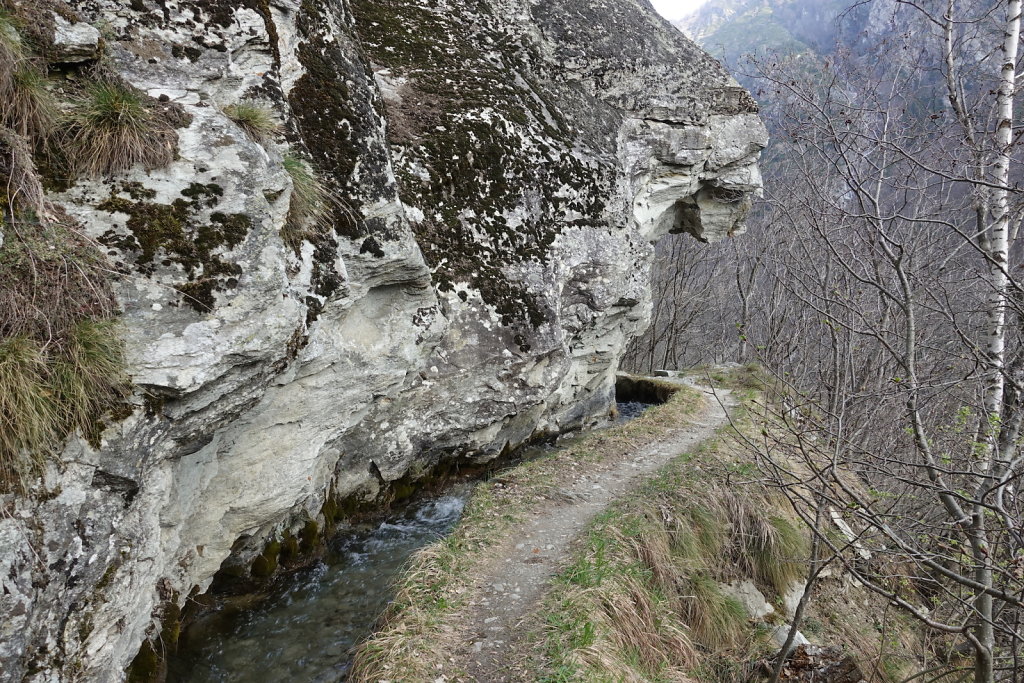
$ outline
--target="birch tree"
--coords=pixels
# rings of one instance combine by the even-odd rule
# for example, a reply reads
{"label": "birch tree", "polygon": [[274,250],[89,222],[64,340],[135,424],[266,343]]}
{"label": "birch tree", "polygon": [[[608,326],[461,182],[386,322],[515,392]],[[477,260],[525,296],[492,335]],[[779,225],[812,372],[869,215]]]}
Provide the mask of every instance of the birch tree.
{"label": "birch tree", "polygon": [[[815,71],[803,63],[760,63],[761,74],[780,107],[787,156],[787,191],[774,191],[773,217],[806,242],[797,253],[774,250],[769,276],[816,318],[816,325],[794,325],[804,336],[797,354],[784,356],[767,344],[759,345],[789,410],[773,412],[774,428],[757,448],[767,468],[809,521],[817,504],[806,497],[812,488],[844,528],[856,530],[856,544],[822,533],[820,538],[863,583],[972,654],[971,674],[976,682],[1019,679],[1024,547],[1017,489],[1023,463],[1019,451],[1024,363],[1021,346],[1022,296],[1016,240],[1020,216],[1018,128],[1015,123],[1021,1],[896,0],[906,40],[864,59],[838,57]],[[902,569],[897,577],[861,555],[868,551]],[[935,63],[935,77],[921,70]],[[936,85],[944,92],[944,104],[935,95]]]}

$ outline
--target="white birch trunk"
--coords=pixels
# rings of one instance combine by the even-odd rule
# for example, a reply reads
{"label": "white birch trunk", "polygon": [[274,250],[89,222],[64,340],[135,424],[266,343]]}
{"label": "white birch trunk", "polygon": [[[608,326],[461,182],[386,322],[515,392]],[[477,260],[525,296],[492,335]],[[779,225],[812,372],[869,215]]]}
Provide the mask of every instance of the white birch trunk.
{"label": "white birch trunk", "polygon": [[[1016,67],[1019,40],[1022,0],[1007,0],[1007,17],[1001,50],[1001,78],[997,97],[996,152],[992,181],[997,186],[992,193],[992,222],[987,241],[989,265],[989,290],[986,307],[987,321],[985,348],[987,382],[985,388],[984,405],[987,419],[986,434],[987,453],[986,464],[992,477],[999,478],[1005,466],[999,450],[999,430],[1005,389],[1006,335],[1006,322],[1008,303],[1008,261],[1010,245],[1010,225],[1009,192]],[[982,594],[976,600],[979,622],[975,631],[978,649],[975,668],[975,683],[988,683],[994,680],[993,659],[995,645],[993,601],[992,595]],[[974,510],[972,545],[977,563],[976,580],[987,587],[992,587],[993,575],[986,534],[984,509]]]}

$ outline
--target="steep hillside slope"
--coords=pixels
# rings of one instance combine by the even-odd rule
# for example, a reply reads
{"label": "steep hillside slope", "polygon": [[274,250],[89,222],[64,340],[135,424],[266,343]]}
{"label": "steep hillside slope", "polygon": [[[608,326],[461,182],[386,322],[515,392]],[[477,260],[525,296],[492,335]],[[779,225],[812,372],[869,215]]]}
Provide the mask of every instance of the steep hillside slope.
{"label": "steep hillside slope", "polygon": [[681,30],[712,54],[735,66],[742,55],[768,52],[797,53],[810,51],[823,54],[831,52],[837,43],[848,46],[857,42],[859,33],[864,29],[871,7],[882,3],[854,7],[850,0],[710,0],[693,13],[675,23]]}

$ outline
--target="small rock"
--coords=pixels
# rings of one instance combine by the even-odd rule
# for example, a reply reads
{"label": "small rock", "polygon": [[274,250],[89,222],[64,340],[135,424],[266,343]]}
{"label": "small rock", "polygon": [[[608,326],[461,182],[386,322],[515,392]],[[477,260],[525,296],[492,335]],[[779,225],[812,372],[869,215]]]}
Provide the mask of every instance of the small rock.
{"label": "small rock", "polygon": [[[772,632],[770,637],[773,643],[780,648],[784,645],[788,636],[791,624],[783,624],[776,627]],[[810,645],[810,642],[799,630],[795,635],[791,648],[793,649],[804,646]]]}
{"label": "small rock", "polygon": [[96,59],[99,51],[100,35],[99,31],[89,24],[82,22],[72,24],[54,12],[54,34],[52,51],[47,55],[53,63],[76,63]]}

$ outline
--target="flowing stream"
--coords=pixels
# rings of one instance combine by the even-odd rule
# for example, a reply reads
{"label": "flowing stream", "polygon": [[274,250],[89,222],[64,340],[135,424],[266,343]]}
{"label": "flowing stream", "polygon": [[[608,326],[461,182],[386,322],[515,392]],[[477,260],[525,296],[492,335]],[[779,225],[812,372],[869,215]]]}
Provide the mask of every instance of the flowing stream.
{"label": "flowing stream", "polygon": [[[239,605],[206,614],[188,628],[180,644],[179,652],[170,658],[168,676],[169,683],[250,683],[254,681],[293,681],[297,683],[331,683],[345,680],[353,646],[371,632],[372,626],[393,595],[392,585],[411,554],[448,533],[458,520],[473,486],[466,482],[443,495],[411,505],[408,509],[371,529],[336,537],[330,542],[322,561],[282,578],[273,592],[251,606]],[[617,425],[637,417],[651,404],[620,401]],[[551,451],[549,446],[536,454]]]}
{"label": "flowing stream", "polygon": [[412,553],[447,533],[460,517],[469,491],[469,487],[416,505],[397,518],[392,518],[370,531],[333,540],[323,561],[288,577],[284,586],[254,609],[239,611],[227,617],[213,612],[189,629],[188,642],[170,666],[169,681],[195,683],[273,681],[287,681],[324,683],[344,680],[352,646],[367,634],[391,597],[390,585]]}

